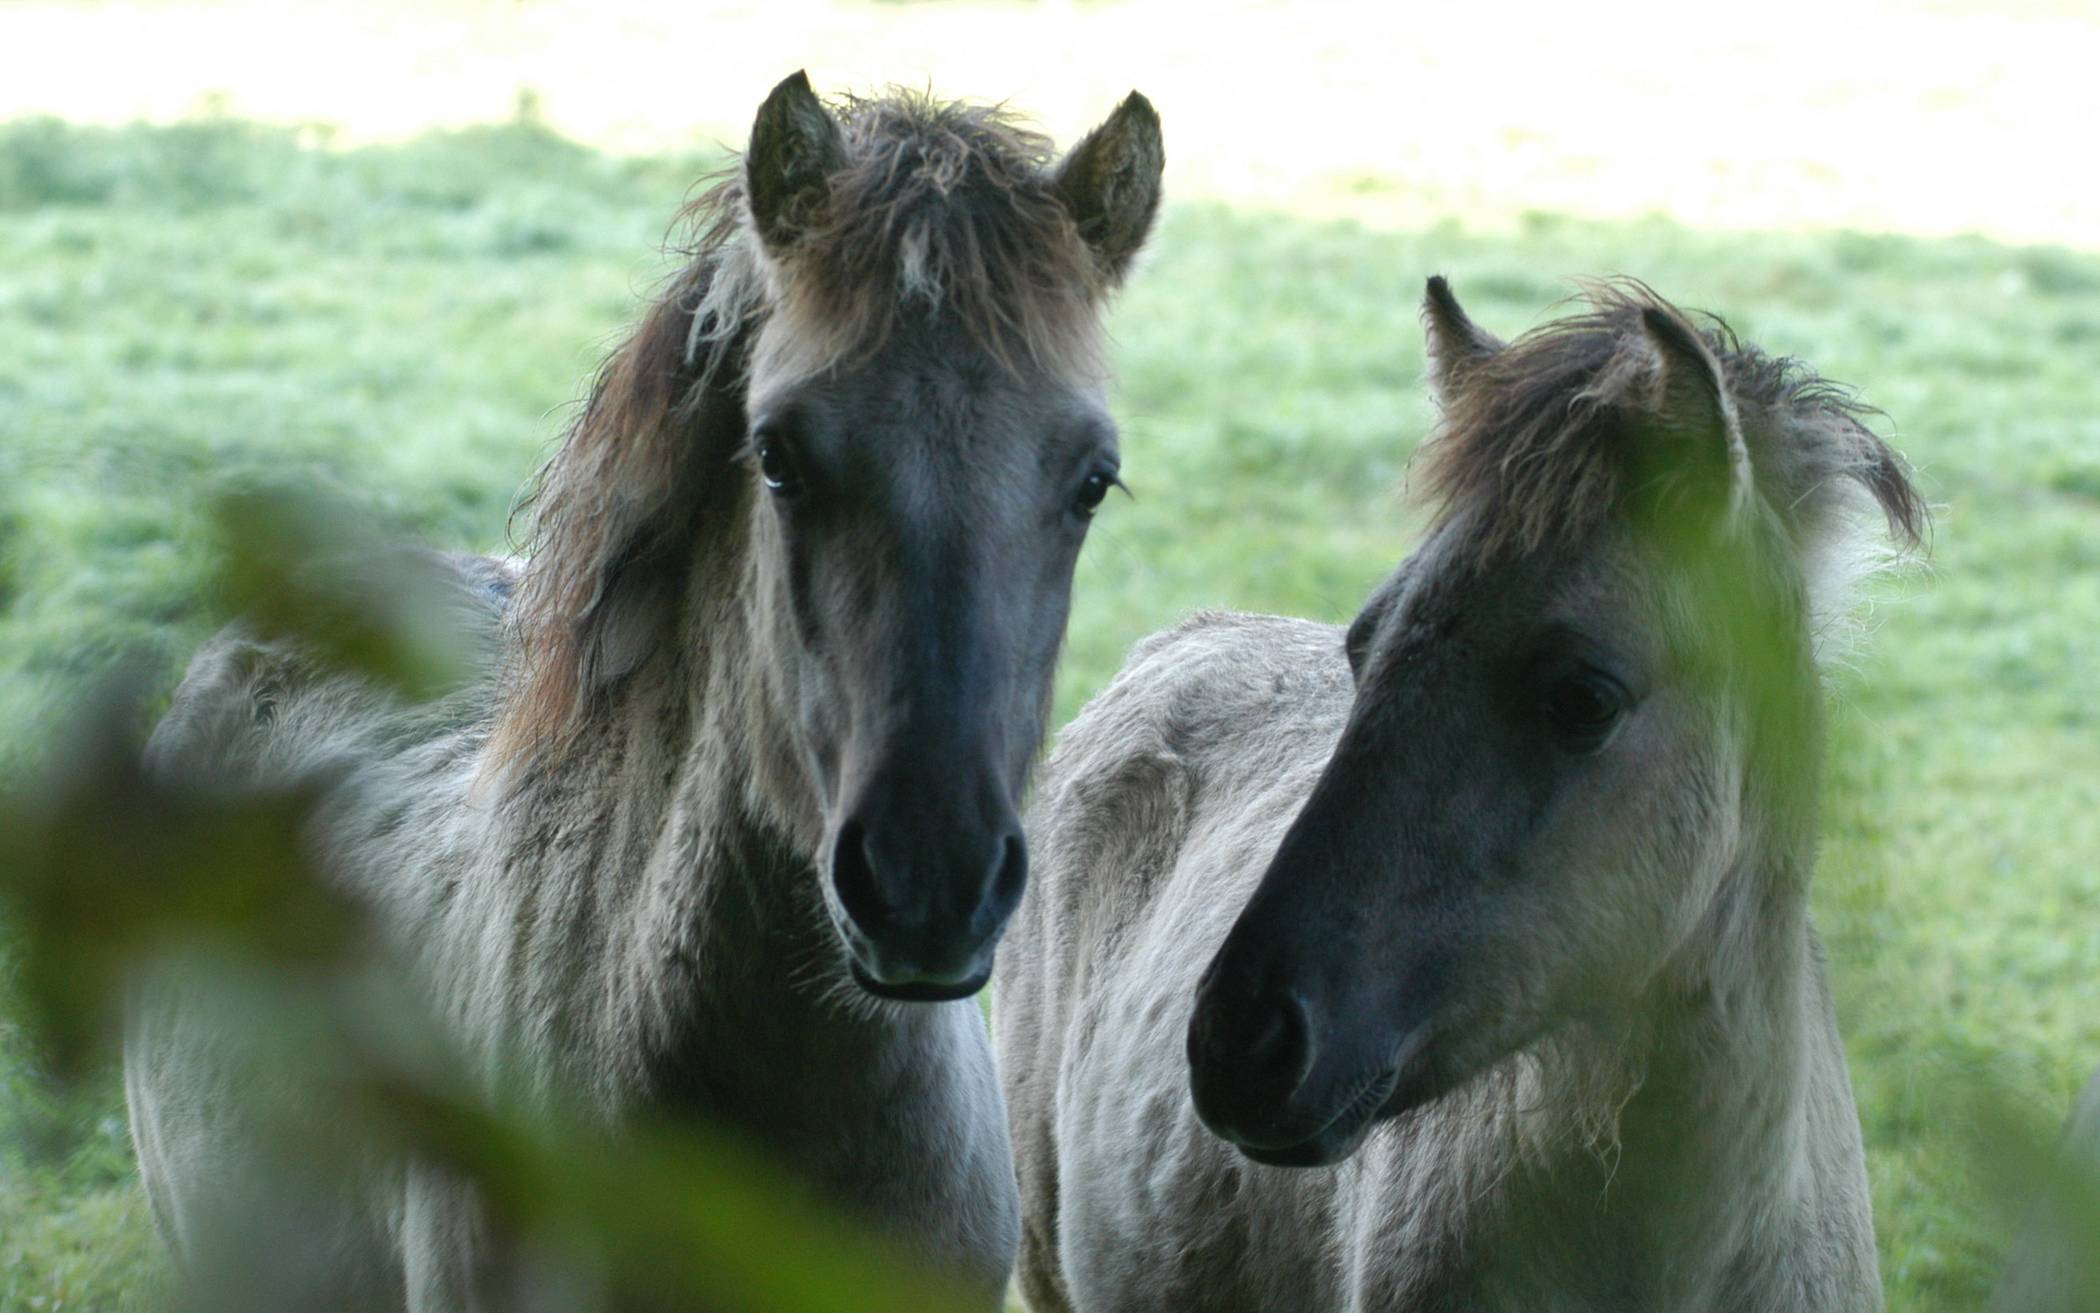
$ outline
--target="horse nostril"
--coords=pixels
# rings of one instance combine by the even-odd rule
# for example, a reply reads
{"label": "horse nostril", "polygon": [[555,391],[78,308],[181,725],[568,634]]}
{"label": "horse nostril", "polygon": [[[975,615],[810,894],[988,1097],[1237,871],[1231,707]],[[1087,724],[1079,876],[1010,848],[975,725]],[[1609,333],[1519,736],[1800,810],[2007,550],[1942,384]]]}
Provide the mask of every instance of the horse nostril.
{"label": "horse nostril", "polygon": [[[1309,1005],[1293,988],[1238,990],[1227,987],[1208,989],[1197,1003],[1188,1034],[1191,1093],[1199,1118],[1215,1133],[1240,1145],[1259,1144],[1274,1147],[1295,1142],[1319,1127],[1303,1124],[1307,1110],[1296,1105],[1317,1063],[1319,1046]],[[1217,972],[1217,982],[1229,982],[1234,974],[1229,967]]]}
{"label": "horse nostril", "polygon": [[1315,1055],[1310,1017],[1306,1005],[1295,991],[1283,990],[1249,1004],[1250,1014],[1245,1023],[1246,1060],[1266,1075],[1274,1086],[1287,1094],[1296,1090],[1310,1073]]}
{"label": "horse nostril", "polygon": [[1019,900],[1024,889],[1027,875],[1027,855],[1025,841],[1018,833],[1008,835],[1003,842],[1000,866],[996,872],[985,902],[994,919],[1001,921]]}
{"label": "horse nostril", "polygon": [[841,826],[835,842],[832,865],[833,885],[841,906],[851,921],[865,932],[882,927],[890,918],[890,910],[881,895],[867,843],[865,828],[856,820],[848,820]]}

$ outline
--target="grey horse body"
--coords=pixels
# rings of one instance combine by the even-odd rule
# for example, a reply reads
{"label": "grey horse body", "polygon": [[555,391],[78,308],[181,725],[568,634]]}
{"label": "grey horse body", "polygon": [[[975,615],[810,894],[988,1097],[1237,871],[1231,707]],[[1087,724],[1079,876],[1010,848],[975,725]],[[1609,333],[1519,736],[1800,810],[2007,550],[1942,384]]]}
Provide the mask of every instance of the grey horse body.
{"label": "grey horse body", "polygon": [[[234,627],[199,652],[148,752],[164,782],[217,789],[316,789],[310,846],[326,876],[361,905],[482,1095],[600,1127],[696,1124],[743,1138],[794,1183],[999,1305],[1019,1225],[1006,1122],[976,991],[1026,872],[1017,801],[1041,737],[1079,544],[1117,469],[1099,320],[1156,214],[1162,157],[1157,116],[1137,94],[1062,159],[1007,112],[902,92],[825,107],[798,73],[762,106],[742,168],[693,205],[694,255],[611,359],[536,488],[530,559],[435,558],[455,626],[476,637],[477,676],[445,699],[414,705]],[[137,989],[126,1042],[127,1087],[141,1170],[160,1230],[192,1268],[249,1271],[267,1307],[568,1308],[596,1300],[506,1233],[469,1181],[302,1121],[301,1072],[279,1070],[212,998],[209,976],[172,970]]]}
{"label": "grey horse body", "polygon": [[[199,652],[149,753],[164,774],[279,785],[325,774],[330,788],[312,839],[417,970],[429,1004],[492,1084],[564,1107],[577,1100],[609,1127],[634,1116],[694,1116],[760,1144],[795,1177],[900,1237],[937,1265],[995,1291],[1003,1285],[1017,1227],[1002,1106],[978,1010],[969,1002],[903,1005],[858,998],[842,974],[820,897],[791,845],[743,804],[764,726],[716,725],[695,737],[693,720],[716,721],[672,692],[709,682],[649,671],[633,682],[631,713],[609,720],[576,766],[489,799],[476,782],[492,690],[485,680],[433,707],[396,705],[367,685],[314,671],[296,652],[233,631]],[[141,1167],[157,1217],[181,1253],[242,1200],[241,1190],[283,1191],[284,1169],[264,1154],[299,1130],[255,1120],[274,1101],[243,1084],[268,1075],[239,1067],[213,1015],[176,986],[142,993],[126,1051]],[[490,1262],[474,1201],[441,1174],[382,1163],[362,1181],[326,1183],[347,1197],[311,1200],[281,1241],[287,1269],[372,1298],[406,1288],[411,1308],[465,1307],[476,1267]],[[451,563],[463,591],[481,591],[495,626],[501,563],[467,558]],[[732,661],[720,640],[695,660]],[[298,1292],[322,1307],[321,1284]]]}
{"label": "grey horse body", "polygon": [[1599,287],[1589,311],[1505,345],[1468,321],[1439,279],[1424,309],[1444,425],[1427,450],[1427,481],[1443,495],[1431,532],[1346,629],[1267,617],[1208,615],[1140,645],[1118,678],[1061,734],[1030,816],[1038,868],[998,972],[995,1020],[1024,1204],[1019,1282],[1035,1313],[1203,1310],[1865,1313],[1881,1305],[1860,1133],[1820,944],[1809,918],[1821,745],[1821,677],[1875,518],[1915,544],[1924,514],[1900,463],[1834,387],[1632,287]]}

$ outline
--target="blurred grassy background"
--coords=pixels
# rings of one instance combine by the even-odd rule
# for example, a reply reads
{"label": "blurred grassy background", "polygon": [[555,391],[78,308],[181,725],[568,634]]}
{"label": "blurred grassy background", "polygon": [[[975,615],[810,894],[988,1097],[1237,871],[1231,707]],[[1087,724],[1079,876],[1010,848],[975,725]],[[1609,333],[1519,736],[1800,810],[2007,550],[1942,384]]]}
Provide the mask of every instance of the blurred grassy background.
{"label": "blurred grassy background", "polygon": [[[664,266],[654,253],[673,207],[778,76],[807,64],[821,89],[929,79],[944,92],[1013,98],[1068,140],[1136,85],[1162,107],[1174,200],[1149,261],[1115,315],[1126,472],[1137,499],[1110,503],[1083,562],[1058,718],[1113,672],[1131,640],[1201,605],[1345,617],[1407,547],[1416,519],[1397,492],[1428,417],[1415,308],[1423,275],[1442,270],[1483,324],[1508,335],[1545,316],[1573,273],[1627,272],[1865,390],[1943,507],[1931,574],[1889,592],[1858,668],[1841,679],[1819,896],[1869,1149],[1892,1309],[1971,1309],[1992,1277],[2004,1229],[1976,1185],[1963,1085],[1984,1075],[2052,1119],[2100,1055],[2100,200],[2100,173],[2069,163],[2099,112],[2100,12],[2084,0],[1780,2],[1705,25],[1643,1],[1428,14],[1300,4],[635,4],[610,19],[578,0],[286,5],[151,1],[0,6],[0,155],[0,771],[34,760],[61,708],[120,652],[145,649],[169,678],[206,629],[204,495],[246,474],[313,479],[344,490],[401,533],[456,547],[498,548],[513,493],[559,428],[583,378]],[[113,1076],[81,1097],[53,1094],[0,1005],[0,1309],[120,1309],[155,1269]]]}

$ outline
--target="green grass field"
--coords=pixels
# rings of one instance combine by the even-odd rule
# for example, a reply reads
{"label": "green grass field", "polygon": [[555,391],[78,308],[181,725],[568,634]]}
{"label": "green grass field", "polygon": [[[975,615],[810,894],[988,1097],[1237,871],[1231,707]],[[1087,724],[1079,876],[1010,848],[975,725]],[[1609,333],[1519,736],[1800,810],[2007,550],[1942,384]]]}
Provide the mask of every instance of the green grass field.
{"label": "green grass field", "polygon": [[[1344,618],[1405,550],[1419,521],[1400,494],[1408,458],[1429,422],[1415,309],[1424,275],[1444,271],[1481,323],[1509,335],[1544,317],[1575,274],[1627,272],[1865,390],[1941,508],[1930,568],[1882,592],[1865,652],[1839,683],[1817,916],[1829,941],[1871,1162],[1891,1309],[1974,1309],[1990,1283],[2005,1226],[1980,1184],[1968,1089],[1983,1078],[2049,1119],[2100,1056],[2100,255],[1971,239],[1695,231],[1661,220],[1603,223],[1532,213],[1513,225],[1384,231],[1192,202],[1169,210],[1150,259],[1114,316],[1128,500],[1105,509],[1083,561],[1057,716],[1067,718],[1138,636],[1206,605]],[[312,479],[344,492],[398,532],[452,547],[499,548],[513,494],[557,432],[585,376],[665,266],[652,253],[702,159],[608,157],[521,123],[346,151],[304,149],[290,132],[224,120],[162,128],[98,129],[28,121],[0,129],[0,770],[23,768],[47,748],[58,711],[118,656],[143,651],[168,682],[207,627],[204,499],[229,480]],[[131,1170],[114,1074],[79,1095],[54,1094],[0,1010],[0,1310],[115,1309],[138,1305],[158,1262]]]}

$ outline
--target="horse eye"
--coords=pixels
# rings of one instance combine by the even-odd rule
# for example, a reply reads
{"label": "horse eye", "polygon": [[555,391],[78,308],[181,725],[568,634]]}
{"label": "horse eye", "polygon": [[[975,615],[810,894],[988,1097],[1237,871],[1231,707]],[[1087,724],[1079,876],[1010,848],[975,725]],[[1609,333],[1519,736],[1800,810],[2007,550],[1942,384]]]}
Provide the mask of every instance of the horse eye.
{"label": "horse eye", "polygon": [[803,484],[795,463],[781,443],[775,440],[762,440],[757,444],[756,453],[761,477],[770,491],[781,497],[794,497],[802,491]]}
{"label": "horse eye", "polygon": [[1075,508],[1082,516],[1091,516],[1104,500],[1109,490],[1121,482],[1114,471],[1106,470],[1096,470],[1088,475],[1082,483],[1075,500]]}
{"label": "horse eye", "polygon": [[1555,681],[1547,692],[1544,705],[1546,717],[1554,729],[1570,746],[1579,750],[1592,750],[1599,747],[1626,710],[1626,695],[1616,681],[1598,672],[1583,670]]}

